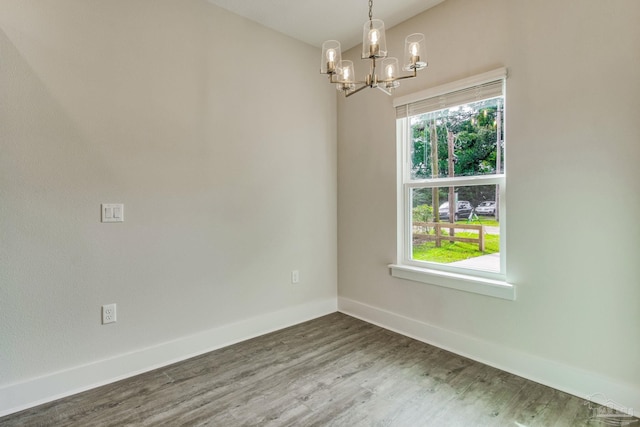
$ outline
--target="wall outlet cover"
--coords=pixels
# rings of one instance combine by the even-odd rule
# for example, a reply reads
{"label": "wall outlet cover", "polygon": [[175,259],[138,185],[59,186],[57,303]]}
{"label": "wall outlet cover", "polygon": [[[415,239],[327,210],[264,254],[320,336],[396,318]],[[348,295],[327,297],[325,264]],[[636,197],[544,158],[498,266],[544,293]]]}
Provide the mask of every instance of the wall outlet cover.
{"label": "wall outlet cover", "polygon": [[116,305],[114,302],[113,304],[109,304],[105,305],[102,306],[102,324],[107,324],[116,322],[117,318]]}

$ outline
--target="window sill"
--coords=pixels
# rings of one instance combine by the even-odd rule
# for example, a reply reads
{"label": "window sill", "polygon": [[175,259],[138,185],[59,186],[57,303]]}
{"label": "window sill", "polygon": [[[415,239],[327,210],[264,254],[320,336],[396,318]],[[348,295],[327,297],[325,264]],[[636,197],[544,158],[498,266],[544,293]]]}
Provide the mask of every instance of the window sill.
{"label": "window sill", "polygon": [[440,271],[411,266],[392,264],[389,266],[393,277],[425,283],[458,290],[509,300],[515,300],[516,296],[515,286],[504,281],[490,279],[467,275]]}

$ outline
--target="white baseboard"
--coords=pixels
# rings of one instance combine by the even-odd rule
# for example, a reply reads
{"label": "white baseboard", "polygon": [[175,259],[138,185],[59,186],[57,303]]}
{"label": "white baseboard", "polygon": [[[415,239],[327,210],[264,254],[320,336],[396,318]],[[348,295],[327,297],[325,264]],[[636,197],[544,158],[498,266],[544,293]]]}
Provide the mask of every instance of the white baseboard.
{"label": "white baseboard", "polygon": [[21,382],[0,387],[0,417],[6,415],[136,375],[199,355],[239,342],[328,314],[336,312],[337,308],[336,298],[296,306],[222,326],[172,341],[65,370]]}
{"label": "white baseboard", "polygon": [[622,382],[596,373],[583,370],[573,366],[546,359],[492,342],[482,340],[438,327],[388,311],[346,298],[338,297],[338,311],[384,328],[449,351],[468,358],[556,389],[596,403],[614,407],[628,414],[637,416],[640,409],[640,386]]}

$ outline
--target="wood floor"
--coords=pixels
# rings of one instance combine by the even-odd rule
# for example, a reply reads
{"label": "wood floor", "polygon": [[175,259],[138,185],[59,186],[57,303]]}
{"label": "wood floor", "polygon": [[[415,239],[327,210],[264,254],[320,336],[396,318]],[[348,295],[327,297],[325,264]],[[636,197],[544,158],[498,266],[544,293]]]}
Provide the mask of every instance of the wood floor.
{"label": "wood floor", "polygon": [[[0,426],[205,426],[515,426],[604,426],[603,420],[592,420],[593,409],[581,399],[467,359],[339,313],[336,313],[138,376],[1,418]],[[635,418],[632,425],[640,427]]]}

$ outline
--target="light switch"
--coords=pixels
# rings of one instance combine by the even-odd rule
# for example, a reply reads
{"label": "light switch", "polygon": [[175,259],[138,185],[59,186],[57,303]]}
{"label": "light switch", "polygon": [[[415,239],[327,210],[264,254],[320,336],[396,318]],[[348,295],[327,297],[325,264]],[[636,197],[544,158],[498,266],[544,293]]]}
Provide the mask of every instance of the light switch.
{"label": "light switch", "polygon": [[101,219],[102,222],[124,222],[124,204],[102,204],[101,207],[102,214]]}

